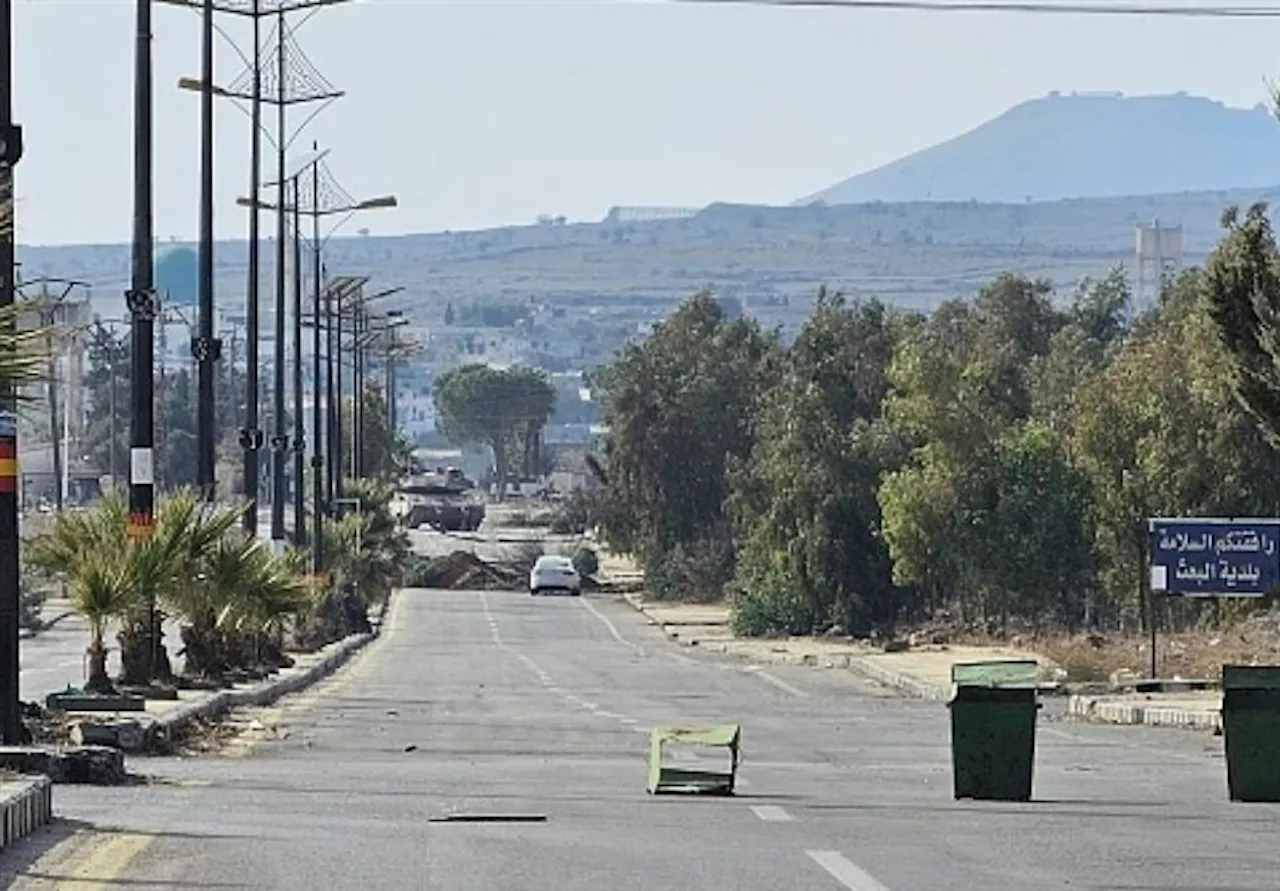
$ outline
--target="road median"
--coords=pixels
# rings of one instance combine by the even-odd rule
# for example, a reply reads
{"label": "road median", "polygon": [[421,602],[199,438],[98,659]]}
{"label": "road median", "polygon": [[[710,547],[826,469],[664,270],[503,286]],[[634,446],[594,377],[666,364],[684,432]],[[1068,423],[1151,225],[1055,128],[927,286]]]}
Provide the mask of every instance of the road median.
{"label": "road median", "polygon": [[[61,725],[71,744],[91,749],[107,747],[131,754],[147,752],[160,753],[172,750],[184,737],[201,724],[215,721],[237,708],[268,706],[281,698],[309,687],[338,670],[363,648],[380,636],[390,599],[371,618],[371,631],[352,634],[309,653],[291,653],[294,664],[263,680],[242,683],[218,690],[180,690],[176,699],[148,699],[145,712],[93,712],[69,711],[61,714]],[[46,740],[58,745],[62,740]]]}

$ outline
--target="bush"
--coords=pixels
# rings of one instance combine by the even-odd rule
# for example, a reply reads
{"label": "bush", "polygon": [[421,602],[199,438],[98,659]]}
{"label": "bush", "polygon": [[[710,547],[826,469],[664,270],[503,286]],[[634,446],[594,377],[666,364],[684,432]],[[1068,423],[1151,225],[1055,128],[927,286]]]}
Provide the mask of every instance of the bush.
{"label": "bush", "polygon": [[571,493],[550,521],[550,530],[553,534],[568,535],[579,535],[584,533],[590,521],[589,496],[580,489]]}
{"label": "bush", "polygon": [[41,617],[42,610],[47,598],[47,590],[39,581],[31,578],[30,574],[24,573],[20,580],[20,595],[19,618],[20,627],[36,631],[40,630],[44,627]]}
{"label": "bush", "polygon": [[660,558],[646,562],[644,569],[649,592],[656,600],[677,600],[686,602],[707,603],[723,600],[726,583],[733,577],[734,553],[731,542],[722,537],[713,536],[698,540],[688,545],[678,545]]}
{"label": "bush", "polygon": [[584,547],[578,550],[572,558],[574,566],[581,577],[593,577],[600,569],[599,559],[596,551],[590,548]]}
{"label": "bush", "polygon": [[413,588],[427,588],[436,587],[436,582],[444,569],[438,561],[418,554],[413,554],[404,569],[403,582],[404,587]]}

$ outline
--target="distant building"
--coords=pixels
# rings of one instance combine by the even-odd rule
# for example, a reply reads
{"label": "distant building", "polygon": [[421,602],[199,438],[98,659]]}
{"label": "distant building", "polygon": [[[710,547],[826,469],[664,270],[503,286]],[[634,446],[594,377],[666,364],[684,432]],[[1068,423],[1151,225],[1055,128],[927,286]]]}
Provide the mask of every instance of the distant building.
{"label": "distant building", "polygon": [[638,222],[691,218],[700,213],[698,209],[687,208],[635,207],[613,206],[605,217],[605,223]]}

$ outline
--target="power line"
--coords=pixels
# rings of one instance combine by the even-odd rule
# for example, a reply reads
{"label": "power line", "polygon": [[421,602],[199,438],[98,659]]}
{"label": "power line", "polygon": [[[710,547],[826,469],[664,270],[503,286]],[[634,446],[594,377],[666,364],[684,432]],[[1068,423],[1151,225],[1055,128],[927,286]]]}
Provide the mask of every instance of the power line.
{"label": "power line", "polygon": [[806,8],[833,8],[851,10],[887,10],[941,12],[965,12],[1131,16],[1160,16],[1164,17],[1249,19],[1280,18],[1280,6],[1206,6],[1142,3],[1106,3],[1040,2],[1033,0],[1014,0],[1010,2],[993,2],[989,0],[669,0],[669,2],[711,5],[749,5]]}

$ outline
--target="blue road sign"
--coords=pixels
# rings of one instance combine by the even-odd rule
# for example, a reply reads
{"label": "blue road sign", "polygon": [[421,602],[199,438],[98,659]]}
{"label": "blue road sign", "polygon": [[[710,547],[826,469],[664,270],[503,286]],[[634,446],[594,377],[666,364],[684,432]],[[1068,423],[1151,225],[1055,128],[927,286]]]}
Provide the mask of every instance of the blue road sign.
{"label": "blue road sign", "polygon": [[1151,587],[1154,592],[1187,596],[1260,596],[1280,591],[1280,519],[1153,518],[1149,522],[1151,553]]}

